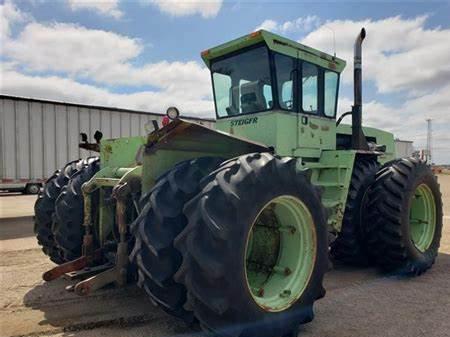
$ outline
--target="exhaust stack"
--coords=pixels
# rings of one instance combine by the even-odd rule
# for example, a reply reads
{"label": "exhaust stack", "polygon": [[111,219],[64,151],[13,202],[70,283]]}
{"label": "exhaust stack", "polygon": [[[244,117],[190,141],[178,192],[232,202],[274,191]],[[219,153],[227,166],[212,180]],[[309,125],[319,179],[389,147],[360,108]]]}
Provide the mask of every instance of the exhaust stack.
{"label": "exhaust stack", "polygon": [[368,145],[364,134],[362,128],[362,43],[366,35],[366,32],[364,28],[362,28],[360,33],[356,39],[354,46],[354,104],[352,108],[352,148],[358,150],[369,150]]}

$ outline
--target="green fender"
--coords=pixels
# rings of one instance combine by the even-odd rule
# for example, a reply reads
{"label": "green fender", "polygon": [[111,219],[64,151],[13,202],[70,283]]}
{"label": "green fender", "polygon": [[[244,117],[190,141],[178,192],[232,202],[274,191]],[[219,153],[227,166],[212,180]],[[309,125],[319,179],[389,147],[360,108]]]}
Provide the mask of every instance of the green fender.
{"label": "green fender", "polygon": [[142,180],[142,188],[144,192],[150,190],[158,177],[178,163],[185,160],[206,156],[221,157],[225,159],[232,158],[246,153],[271,151],[272,149],[263,144],[206,127],[201,124],[181,119],[177,119],[160,129],[156,130],[148,135],[146,143],[140,152],[138,161],[141,161],[143,165]]}

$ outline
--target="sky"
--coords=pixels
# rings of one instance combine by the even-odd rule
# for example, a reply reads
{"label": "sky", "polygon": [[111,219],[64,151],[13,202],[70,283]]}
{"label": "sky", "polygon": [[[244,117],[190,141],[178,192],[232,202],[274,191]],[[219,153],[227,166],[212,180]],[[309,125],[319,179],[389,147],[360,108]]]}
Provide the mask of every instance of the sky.
{"label": "sky", "polygon": [[200,57],[201,51],[261,28],[266,29],[347,60],[347,67],[342,76],[339,105],[339,113],[350,110],[352,102],[352,45],[357,34],[363,25],[368,32],[363,49],[363,124],[391,131],[400,139],[413,140],[417,149],[424,148],[426,143],[426,119],[431,117],[433,132],[433,161],[450,164],[450,2],[419,1],[409,2],[366,1],[350,2],[334,1],[322,2],[284,1],[160,0],[0,0],[0,93],[29,97],[157,112],[164,112],[168,106],[178,106],[182,114],[203,117],[214,117],[210,76]]}

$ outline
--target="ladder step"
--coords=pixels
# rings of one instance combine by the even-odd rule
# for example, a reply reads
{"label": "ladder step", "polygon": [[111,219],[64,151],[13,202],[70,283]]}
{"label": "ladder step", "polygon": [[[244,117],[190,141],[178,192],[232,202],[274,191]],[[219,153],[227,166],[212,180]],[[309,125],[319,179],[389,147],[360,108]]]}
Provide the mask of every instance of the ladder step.
{"label": "ladder step", "polygon": [[343,187],[345,186],[341,183],[337,182],[326,182],[317,181],[313,182],[314,185],[318,185],[324,187]]}
{"label": "ladder step", "polygon": [[114,187],[120,180],[121,179],[113,178],[95,178],[95,182],[100,186],[107,186]]}

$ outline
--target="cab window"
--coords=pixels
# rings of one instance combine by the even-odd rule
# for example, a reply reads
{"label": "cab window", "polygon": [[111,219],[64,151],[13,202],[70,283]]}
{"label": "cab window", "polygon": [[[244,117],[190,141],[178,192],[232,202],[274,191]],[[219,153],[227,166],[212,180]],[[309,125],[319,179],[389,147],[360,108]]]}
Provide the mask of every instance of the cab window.
{"label": "cab window", "polygon": [[325,116],[330,117],[334,117],[336,113],[337,96],[338,90],[338,74],[332,71],[326,70],[324,74],[324,112]]}
{"label": "cab window", "polygon": [[318,85],[319,81],[319,70],[317,66],[304,61],[302,65],[301,77],[302,99],[302,108],[303,112],[313,114],[318,114],[318,107],[319,95],[318,97],[319,87]]}
{"label": "cab window", "polygon": [[271,109],[273,105],[272,87],[269,62],[269,53],[266,46],[260,46],[225,58],[214,62],[211,66],[215,100],[217,113],[218,118],[257,112]]}
{"label": "cab window", "polygon": [[279,54],[275,54],[274,58],[275,62],[277,88],[279,99],[279,105],[281,109],[286,110],[294,110],[293,83],[295,66],[295,59],[291,58],[291,57]]}

